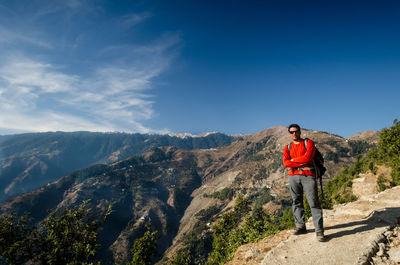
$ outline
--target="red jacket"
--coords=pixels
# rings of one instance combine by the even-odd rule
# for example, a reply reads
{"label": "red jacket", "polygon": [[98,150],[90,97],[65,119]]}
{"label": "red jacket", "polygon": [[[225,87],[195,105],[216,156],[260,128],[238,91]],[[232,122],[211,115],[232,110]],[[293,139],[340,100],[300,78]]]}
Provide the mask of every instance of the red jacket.
{"label": "red jacket", "polygon": [[[289,168],[289,175],[308,175],[315,176],[315,171],[311,171],[310,169],[313,165],[312,159],[313,159],[315,152],[315,145],[312,140],[308,139],[307,146],[307,150],[304,145],[304,141],[302,141],[298,144],[292,142],[290,150],[290,156],[289,154],[288,145],[285,146],[283,153],[283,161],[284,167]],[[289,160],[293,159],[293,161]]]}

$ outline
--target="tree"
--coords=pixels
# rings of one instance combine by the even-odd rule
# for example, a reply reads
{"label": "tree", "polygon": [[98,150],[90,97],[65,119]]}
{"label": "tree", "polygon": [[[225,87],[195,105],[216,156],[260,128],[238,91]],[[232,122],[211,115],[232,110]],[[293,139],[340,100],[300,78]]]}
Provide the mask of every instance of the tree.
{"label": "tree", "polygon": [[378,151],[381,157],[384,161],[388,161],[390,166],[392,167],[392,171],[391,176],[392,177],[391,186],[400,185],[400,123],[396,121],[396,122],[391,128],[387,129],[383,129],[379,137],[380,139],[378,146]]}
{"label": "tree", "polygon": [[24,264],[29,261],[42,264],[67,264],[71,265],[80,264],[94,264],[89,262],[94,256],[99,245],[97,243],[98,229],[104,222],[106,218],[111,212],[111,207],[109,207],[103,218],[95,219],[90,217],[90,212],[86,207],[87,202],[83,202],[80,206],[72,209],[67,209],[60,213],[53,212],[46,220],[41,222],[36,227],[29,224],[30,219],[25,215],[17,218],[15,214],[4,215],[0,217],[0,254],[9,264]]}
{"label": "tree", "polygon": [[87,202],[83,202],[78,208],[72,209],[67,209],[65,213],[59,216],[55,213],[52,213],[42,224],[46,231],[41,252],[36,258],[43,264],[67,264],[71,265],[80,264],[89,264],[88,262],[90,258],[95,256],[96,250],[99,246],[97,243],[98,230],[107,216],[111,213],[111,208],[110,206],[102,221],[94,220],[89,220],[89,210],[85,208]]}
{"label": "tree", "polygon": [[151,257],[155,257],[158,255],[157,250],[157,241],[159,236],[158,231],[150,232],[151,226],[149,222],[146,225],[147,230],[142,237],[135,240],[133,245],[131,249],[132,256],[132,260],[126,264],[129,265],[152,265]]}
{"label": "tree", "polygon": [[27,215],[17,217],[15,213],[10,214],[1,216],[0,219],[0,256],[4,258],[8,263],[13,264],[23,264],[34,257],[34,251],[33,246],[36,246],[35,242],[38,237],[37,230],[29,225],[30,220]]}

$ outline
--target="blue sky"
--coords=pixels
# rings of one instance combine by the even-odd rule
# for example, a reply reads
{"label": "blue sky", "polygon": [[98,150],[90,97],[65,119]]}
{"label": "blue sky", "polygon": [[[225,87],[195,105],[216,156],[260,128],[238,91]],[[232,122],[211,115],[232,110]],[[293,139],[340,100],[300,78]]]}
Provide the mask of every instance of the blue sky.
{"label": "blue sky", "polygon": [[378,130],[390,126],[395,118],[399,118],[398,99],[400,95],[400,1],[394,1],[193,1],[80,1],[76,0],[28,1],[0,1],[0,134],[33,131],[116,131],[150,133],[219,131],[230,134],[253,133],[273,126],[289,124],[295,122],[306,128],[331,132],[347,137],[365,130]]}

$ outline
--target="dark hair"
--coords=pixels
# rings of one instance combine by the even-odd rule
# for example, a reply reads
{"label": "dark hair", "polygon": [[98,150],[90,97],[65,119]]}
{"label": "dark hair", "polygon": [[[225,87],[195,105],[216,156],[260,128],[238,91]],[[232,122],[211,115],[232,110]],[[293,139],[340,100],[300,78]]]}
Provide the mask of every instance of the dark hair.
{"label": "dark hair", "polygon": [[295,127],[293,128],[297,128],[300,132],[301,129],[299,125],[297,124],[290,124],[288,127],[288,131],[290,131],[290,128]]}

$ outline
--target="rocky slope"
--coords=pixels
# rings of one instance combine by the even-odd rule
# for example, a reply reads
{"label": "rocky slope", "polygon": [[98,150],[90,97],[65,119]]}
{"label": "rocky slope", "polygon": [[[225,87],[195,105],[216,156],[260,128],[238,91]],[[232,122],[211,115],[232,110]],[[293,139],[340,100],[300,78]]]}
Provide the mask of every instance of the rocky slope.
{"label": "rocky slope", "polygon": [[[232,207],[238,194],[251,195],[254,201],[267,198],[270,209],[279,208],[288,200],[288,191],[286,187],[287,177],[281,161],[283,148],[290,140],[286,127],[273,127],[255,134],[242,136],[237,140],[226,146],[199,150],[185,150],[169,147],[154,149],[142,157],[134,157],[109,165],[98,165],[74,172],[55,182],[51,183],[36,190],[16,197],[0,205],[0,212],[12,210],[22,213],[28,210],[38,220],[43,219],[52,211],[78,204],[83,200],[90,199],[90,205],[98,215],[105,212],[108,204],[112,204],[114,210],[100,234],[101,249],[98,254],[104,263],[123,264],[129,256],[129,249],[133,241],[143,234],[145,221],[151,220],[154,229],[160,230],[159,252],[165,254],[160,263],[164,263],[178,250],[186,246],[188,235],[206,246],[210,244],[207,224],[211,225],[217,220],[219,215]],[[320,150],[326,157],[327,177],[332,177],[344,167],[353,163],[355,155],[366,150],[369,145],[361,141],[353,141],[323,132],[304,130],[303,136],[314,140]]]}
{"label": "rocky slope", "polygon": [[360,140],[365,141],[369,143],[377,143],[378,141],[379,136],[380,132],[378,131],[372,130],[369,130],[359,133],[347,138],[349,140],[354,140],[358,141]]}

